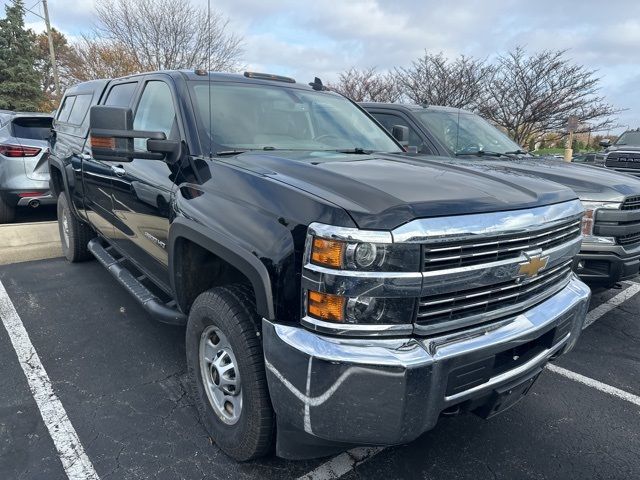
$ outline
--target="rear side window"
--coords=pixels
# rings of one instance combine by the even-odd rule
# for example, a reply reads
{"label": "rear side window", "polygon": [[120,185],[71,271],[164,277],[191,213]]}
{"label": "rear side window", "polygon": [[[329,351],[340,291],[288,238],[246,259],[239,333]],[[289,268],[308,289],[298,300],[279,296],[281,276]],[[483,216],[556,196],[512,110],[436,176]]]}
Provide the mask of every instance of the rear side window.
{"label": "rear side window", "polygon": [[13,120],[12,125],[12,133],[14,137],[27,139],[48,140],[50,136],[52,125],[52,117],[20,117]]}
{"label": "rear side window", "polygon": [[135,92],[137,86],[137,82],[133,82],[131,83],[127,83],[116,85],[111,88],[105,101],[105,105],[109,106],[113,106],[126,107],[130,105],[132,99]]}
{"label": "rear side window", "polygon": [[69,115],[71,111],[76,98],[75,96],[66,96],[57,116],[57,120],[61,122],[67,122]]}
{"label": "rear side window", "polygon": [[80,95],[77,95],[74,102],[67,120],[67,123],[74,125],[78,125],[82,124],[88,111],[91,104],[92,96],[91,94],[84,94]]}

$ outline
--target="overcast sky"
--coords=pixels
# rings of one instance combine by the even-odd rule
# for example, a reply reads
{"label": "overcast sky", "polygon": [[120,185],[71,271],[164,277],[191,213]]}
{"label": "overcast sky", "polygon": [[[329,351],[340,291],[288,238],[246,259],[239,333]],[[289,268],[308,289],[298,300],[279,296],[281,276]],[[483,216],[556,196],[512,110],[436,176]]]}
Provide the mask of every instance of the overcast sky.
{"label": "overcast sky", "polygon": [[[409,64],[426,50],[455,56],[461,53],[490,58],[517,45],[525,46],[529,50],[566,48],[573,60],[596,70],[602,79],[602,94],[617,107],[629,109],[620,115],[619,121],[623,126],[640,127],[640,1],[546,0],[459,0],[452,2],[425,0],[332,0],[319,1],[289,0],[212,0],[212,8],[226,14],[233,30],[244,37],[245,47],[244,61],[249,69],[293,76],[299,81],[311,81],[315,75],[326,81],[335,80],[338,72],[355,65],[361,68],[375,66],[382,70]],[[75,36],[88,29],[93,20],[93,0],[48,0],[52,24],[68,35]],[[42,30],[42,21],[30,14],[26,19],[34,30]],[[26,0],[27,8],[38,0]],[[205,0],[193,0],[206,6]]]}

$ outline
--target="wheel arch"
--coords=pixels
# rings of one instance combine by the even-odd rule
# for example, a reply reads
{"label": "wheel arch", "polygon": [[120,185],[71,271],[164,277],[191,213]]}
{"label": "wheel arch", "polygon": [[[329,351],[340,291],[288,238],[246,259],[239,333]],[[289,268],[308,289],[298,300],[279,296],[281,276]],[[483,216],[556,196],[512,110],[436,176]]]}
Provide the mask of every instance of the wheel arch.
{"label": "wheel arch", "polygon": [[274,319],[275,315],[271,281],[267,268],[257,257],[250,252],[241,248],[230,239],[224,235],[184,217],[178,217],[171,224],[168,241],[169,269],[171,287],[176,296],[176,300],[182,311],[187,314],[189,308],[188,299],[179,284],[178,275],[181,270],[180,259],[178,252],[179,245],[182,240],[191,242],[224,261],[247,278],[254,291],[257,313],[266,319]]}

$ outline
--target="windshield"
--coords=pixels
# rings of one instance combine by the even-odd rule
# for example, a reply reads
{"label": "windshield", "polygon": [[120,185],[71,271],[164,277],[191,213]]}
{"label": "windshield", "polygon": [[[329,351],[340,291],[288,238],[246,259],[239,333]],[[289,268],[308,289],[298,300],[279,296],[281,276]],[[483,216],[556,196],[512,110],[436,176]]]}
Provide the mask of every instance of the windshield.
{"label": "windshield", "polygon": [[279,86],[216,82],[211,84],[211,114],[214,132],[210,139],[209,118],[209,84],[205,82],[189,82],[196,110],[203,152],[209,151],[209,141],[214,152],[233,150],[264,149],[311,150],[354,150],[394,152],[402,151],[386,132],[349,101],[336,93],[303,90],[284,86]]}
{"label": "windshield", "polygon": [[522,150],[519,146],[499,130],[479,116],[468,112],[448,111],[442,111],[425,109],[421,111],[417,111],[416,115],[431,133],[455,154],[490,152],[502,154]]}
{"label": "windshield", "polygon": [[640,131],[628,131],[624,133],[616,140],[615,145],[621,145],[640,146]]}

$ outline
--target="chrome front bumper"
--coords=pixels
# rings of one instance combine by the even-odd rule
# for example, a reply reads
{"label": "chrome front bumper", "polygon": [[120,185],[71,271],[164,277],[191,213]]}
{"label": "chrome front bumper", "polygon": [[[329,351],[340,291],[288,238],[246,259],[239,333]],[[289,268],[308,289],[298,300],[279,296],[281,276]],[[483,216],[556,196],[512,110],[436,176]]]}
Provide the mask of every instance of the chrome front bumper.
{"label": "chrome front bumper", "polygon": [[[313,444],[334,444],[346,448],[353,445],[384,445],[405,443],[434,427],[442,412],[491,395],[495,389],[535,374],[551,359],[573,348],[582,329],[590,298],[590,289],[574,275],[569,284],[557,294],[522,314],[493,324],[460,333],[426,338],[422,337],[392,338],[371,337],[364,339],[330,337],[296,326],[277,324],[263,319],[263,343],[268,384],[278,423],[278,455],[288,458],[310,457]],[[530,356],[517,363],[514,355],[514,368],[500,370],[481,383],[451,392],[451,377],[467,366],[492,359],[519,346],[532,345],[544,338]]]}

